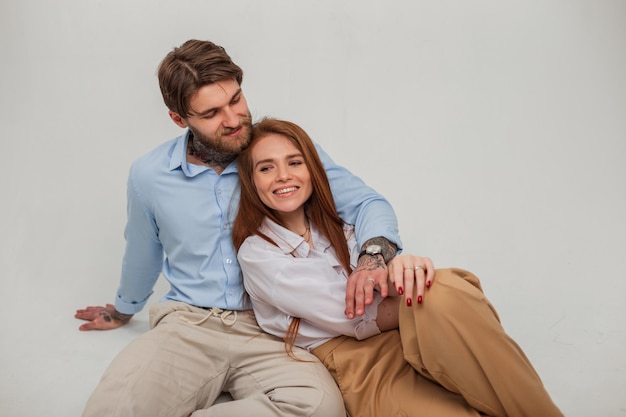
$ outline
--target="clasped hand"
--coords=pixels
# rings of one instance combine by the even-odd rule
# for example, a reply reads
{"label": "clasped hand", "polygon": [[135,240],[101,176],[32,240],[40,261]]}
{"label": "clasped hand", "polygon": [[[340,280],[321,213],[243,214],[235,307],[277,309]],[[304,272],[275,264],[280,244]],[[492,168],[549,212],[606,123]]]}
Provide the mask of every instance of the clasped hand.
{"label": "clasped hand", "polygon": [[[375,290],[378,290],[383,298],[392,295],[401,295],[406,294],[406,303],[409,308],[415,302],[420,305],[424,299],[426,289],[432,285],[435,275],[434,266],[430,258],[407,254],[395,256],[387,266],[380,256],[363,256],[357,266],[348,279],[346,291],[346,304],[345,315],[351,319],[357,316],[363,316],[366,306],[372,303]],[[416,290],[416,300],[412,299],[414,287]]]}

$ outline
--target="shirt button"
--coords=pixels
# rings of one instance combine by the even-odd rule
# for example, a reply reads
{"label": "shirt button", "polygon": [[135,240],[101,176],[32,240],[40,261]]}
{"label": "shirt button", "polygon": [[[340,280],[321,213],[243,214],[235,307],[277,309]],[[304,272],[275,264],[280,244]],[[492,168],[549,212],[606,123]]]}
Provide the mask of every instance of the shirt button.
{"label": "shirt button", "polygon": [[231,258],[226,258],[226,260],[225,260],[227,264],[231,264],[232,262]]}

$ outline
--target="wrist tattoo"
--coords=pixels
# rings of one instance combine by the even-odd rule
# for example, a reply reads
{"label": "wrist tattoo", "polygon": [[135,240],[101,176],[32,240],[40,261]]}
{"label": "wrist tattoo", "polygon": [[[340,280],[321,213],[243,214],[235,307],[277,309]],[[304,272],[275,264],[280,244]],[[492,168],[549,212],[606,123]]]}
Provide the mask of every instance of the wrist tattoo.
{"label": "wrist tattoo", "polygon": [[111,317],[116,320],[122,322],[128,322],[133,316],[133,314],[124,314],[116,310],[115,310],[111,313]]}
{"label": "wrist tattoo", "polygon": [[[383,258],[385,264],[389,262],[396,255],[397,249],[397,245],[383,237],[377,237],[367,240],[363,245],[363,249],[370,245],[378,245],[382,248],[381,250],[381,254]],[[370,255],[368,258],[372,258]],[[377,256],[374,258],[378,258]]]}
{"label": "wrist tattoo", "polygon": [[370,255],[362,256],[359,260],[357,266],[357,270],[363,270],[372,271],[381,268],[386,269],[386,264],[381,253],[376,255]]}

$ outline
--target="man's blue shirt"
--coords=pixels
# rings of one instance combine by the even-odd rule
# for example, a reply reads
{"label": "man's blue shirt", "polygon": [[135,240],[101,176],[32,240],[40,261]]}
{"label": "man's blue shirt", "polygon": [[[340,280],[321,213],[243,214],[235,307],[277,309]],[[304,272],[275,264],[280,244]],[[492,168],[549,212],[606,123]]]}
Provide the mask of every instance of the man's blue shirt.
{"label": "man's blue shirt", "polygon": [[[237,165],[235,160],[219,175],[209,167],[189,164],[186,159],[188,133],[167,142],[135,161],[130,168],[127,192],[127,224],[125,230],[126,247],[122,267],[121,279],[115,302],[116,310],[126,314],[138,313],[145,305],[161,272],[170,284],[170,290],[162,299],[184,302],[195,306],[239,310],[251,308],[245,302],[242,278],[231,236],[231,228],[237,212],[239,198]],[[359,246],[372,237],[383,236],[400,246],[396,216],[388,202],[346,169],[335,164],[321,148],[316,146],[327,172],[339,214],[346,223],[355,225]]]}

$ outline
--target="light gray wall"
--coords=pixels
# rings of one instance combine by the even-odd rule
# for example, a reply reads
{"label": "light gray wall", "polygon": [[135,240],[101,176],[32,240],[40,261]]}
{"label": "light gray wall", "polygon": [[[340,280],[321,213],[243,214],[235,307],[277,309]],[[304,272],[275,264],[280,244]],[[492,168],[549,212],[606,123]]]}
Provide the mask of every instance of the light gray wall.
{"label": "light gray wall", "polygon": [[117,283],[123,244],[126,174],[131,160],[181,132],[167,117],[154,75],[158,62],[171,48],[190,38],[208,39],[224,46],[246,72],[243,86],[255,118],[272,115],[299,123],[335,158],[388,197],[396,209],[406,250],[433,258],[435,265],[464,267],[478,273],[507,330],[526,351],[566,416],[626,416],[626,347],[625,310],[626,278],[622,265],[626,243],[626,4],[621,0],[432,1],[318,0],[314,1],[104,0],[1,0],[0,5],[0,187],[0,264],[2,268],[0,404],[13,415],[77,415],[112,355],[148,327],[144,319],[116,332],[78,333],[72,310],[86,305],[112,302]]}

